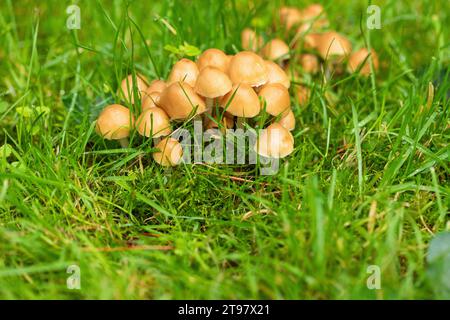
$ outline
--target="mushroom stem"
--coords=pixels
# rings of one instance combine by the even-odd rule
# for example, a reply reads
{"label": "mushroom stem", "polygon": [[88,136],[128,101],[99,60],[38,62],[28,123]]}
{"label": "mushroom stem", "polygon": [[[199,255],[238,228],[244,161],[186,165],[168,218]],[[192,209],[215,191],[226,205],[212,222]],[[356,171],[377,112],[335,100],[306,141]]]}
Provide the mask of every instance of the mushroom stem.
{"label": "mushroom stem", "polygon": [[128,138],[123,138],[118,140],[122,148],[128,148],[129,144],[129,142]]}
{"label": "mushroom stem", "polygon": [[236,125],[238,129],[244,129],[245,124],[246,122],[246,118],[244,117],[237,117],[237,121]]}

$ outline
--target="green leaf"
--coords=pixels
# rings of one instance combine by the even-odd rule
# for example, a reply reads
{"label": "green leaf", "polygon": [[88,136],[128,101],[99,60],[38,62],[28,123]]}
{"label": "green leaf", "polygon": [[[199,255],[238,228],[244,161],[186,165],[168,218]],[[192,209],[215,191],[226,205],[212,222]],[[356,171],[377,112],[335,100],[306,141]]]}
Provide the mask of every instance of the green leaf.
{"label": "green leaf", "polygon": [[9,104],[5,101],[0,101],[0,113],[2,113],[6,112],[7,108],[8,110]]}
{"label": "green leaf", "polygon": [[178,54],[178,55],[182,53],[179,49],[172,45],[165,45],[164,48],[165,50],[170,52],[174,54]]}
{"label": "green leaf", "polygon": [[38,115],[39,114],[44,113],[44,115],[46,115],[50,113],[50,108],[49,108],[45,106],[39,106],[35,108],[35,109]]}
{"label": "green leaf", "polygon": [[8,158],[12,153],[13,149],[9,144],[5,144],[0,147],[0,158]]}
{"label": "green leaf", "polygon": [[182,51],[186,54],[184,55],[191,56],[196,56],[200,54],[201,52],[201,50],[195,46],[189,44],[185,42],[183,46],[182,47]]}
{"label": "green leaf", "polygon": [[33,109],[27,106],[23,106],[25,107],[18,107],[16,108],[16,112],[20,115],[24,116],[23,117],[27,118],[31,117],[32,113],[33,113]]}

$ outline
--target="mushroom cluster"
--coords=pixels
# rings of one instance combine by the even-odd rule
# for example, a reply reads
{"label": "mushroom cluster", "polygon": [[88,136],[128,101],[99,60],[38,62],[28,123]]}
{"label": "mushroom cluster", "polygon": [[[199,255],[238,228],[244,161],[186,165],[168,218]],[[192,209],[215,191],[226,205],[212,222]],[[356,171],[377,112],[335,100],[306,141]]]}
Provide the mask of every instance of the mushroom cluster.
{"label": "mushroom cluster", "polygon": [[122,81],[117,94],[126,105],[134,105],[139,114],[136,119],[130,109],[122,105],[116,104],[108,106],[100,113],[96,125],[96,130],[99,135],[106,139],[119,141],[124,148],[128,145],[128,137],[133,127],[141,136],[150,137],[159,151],[153,154],[153,160],[164,166],[174,166],[180,163],[183,152],[179,141],[170,137],[175,125],[194,119],[202,119],[205,129],[217,128],[224,130],[236,127],[242,128],[246,125],[252,125],[252,119],[264,113],[269,120],[266,127],[262,129],[253,149],[263,157],[282,158],[287,156],[294,150],[294,140],[290,131],[295,128],[295,118],[291,108],[289,92],[290,80],[285,71],[276,63],[248,50],[229,55],[216,48],[211,48],[204,51],[195,62],[184,58],[174,64],[166,80],[157,79],[150,82],[143,76],[139,74],[128,76]]}
{"label": "mushroom cluster", "polygon": [[[314,4],[302,9],[284,6],[280,8],[274,27],[281,30],[290,46],[282,39],[278,38],[272,39],[265,43],[263,37],[247,27],[241,34],[242,45],[244,49],[260,53],[263,58],[276,62],[287,72],[292,71],[291,77],[296,80],[301,79],[297,71],[289,66],[299,66],[303,75],[308,74],[312,75],[316,74],[322,69],[328,77],[330,73],[339,74],[345,72],[358,74],[362,76],[368,76],[371,72],[370,60],[372,62],[374,70],[378,70],[379,66],[378,56],[375,50],[362,47],[356,51],[352,51],[352,44],[348,38],[338,32],[328,29],[329,21],[322,5]],[[295,89],[299,104],[304,104],[309,99],[310,91],[308,87],[299,84]]]}

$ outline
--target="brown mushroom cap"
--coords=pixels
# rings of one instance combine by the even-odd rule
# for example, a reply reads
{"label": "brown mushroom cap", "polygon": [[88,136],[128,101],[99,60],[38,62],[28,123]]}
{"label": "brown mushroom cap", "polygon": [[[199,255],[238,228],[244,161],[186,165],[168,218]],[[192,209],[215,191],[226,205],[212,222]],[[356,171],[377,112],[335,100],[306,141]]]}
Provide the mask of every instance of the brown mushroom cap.
{"label": "brown mushroom cap", "polygon": [[293,152],[294,148],[294,139],[291,133],[279,123],[274,123],[263,130],[258,138],[254,148],[257,153],[265,157],[274,158],[283,158]]}
{"label": "brown mushroom cap", "polygon": [[289,46],[282,40],[277,38],[271,40],[262,48],[261,52],[262,56],[266,59],[271,60],[287,59],[289,55]]}
{"label": "brown mushroom cap", "polygon": [[160,150],[154,153],[153,154],[153,159],[159,164],[163,166],[175,166],[179,164],[182,158],[183,154],[183,150],[180,142],[175,139],[170,137],[167,137],[162,140],[154,147]]}
{"label": "brown mushroom cap", "polygon": [[302,42],[304,50],[305,49],[311,50],[313,49],[317,49],[319,45],[321,38],[321,34],[317,33],[309,33],[305,35],[304,35],[302,40],[299,42]]}
{"label": "brown mushroom cap", "polygon": [[180,82],[180,81],[184,82],[188,84],[192,87],[194,86],[198,76],[199,70],[196,63],[188,59],[183,58],[174,64],[170,73],[167,81],[167,85],[170,85],[176,82]]}
{"label": "brown mushroom cap", "polygon": [[133,75],[129,75],[125,78],[122,81],[119,89],[118,92],[119,97],[123,98],[124,100],[125,101],[134,104],[135,101],[134,96],[134,87],[135,87],[140,96],[142,92],[146,90],[148,83],[147,79],[143,76],[139,74],[136,74],[136,81],[132,80],[134,79]]}
{"label": "brown mushroom cap", "polygon": [[271,61],[266,60],[265,63],[266,63],[266,67],[268,71],[268,79],[267,84],[275,83],[279,83],[286,87],[288,89],[290,86],[290,80],[286,72],[277,64]]}
{"label": "brown mushroom cap", "polygon": [[229,113],[235,116],[239,117],[250,118],[254,117],[259,114],[260,110],[260,105],[259,100],[257,95],[251,86],[244,84],[237,84],[232,87],[232,90],[221,99],[220,103],[221,107],[225,109]]}
{"label": "brown mushroom cap", "polygon": [[231,90],[232,86],[231,80],[228,78],[227,74],[223,72],[219,69],[214,67],[204,67],[198,76],[195,88],[196,92],[204,97],[209,98],[216,98],[222,96],[226,94]]}
{"label": "brown mushroom cap", "polygon": [[206,49],[198,58],[197,63],[198,68],[200,72],[207,67],[214,67],[220,70],[226,74],[228,70],[229,59],[227,55],[222,51],[214,48]]}
{"label": "brown mushroom cap", "polygon": [[301,11],[302,19],[304,21],[311,21],[316,19],[320,17],[323,19],[325,16],[325,14],[323,6],[319,4],[312,4],[307,7]]}
{"label": "brown mushroom cap", "polygon": [[298,86],[296,89],[296,93],[298,102],[301,106],[306,104],[309,100],[311,94],[311,90],[307,87],[303,86]]}
{"label": "brown mushroom cap", "polygon": [[319,70],[319,62],[317,56],[310,54],[305,53],[305,54],[300,55],[299,59],[300,65],[301,65],[304,72],[313,74],[318,72]]}
{"label": "brown mushroom cap", "polygon": [[242,31],[241,36],[241,41],[242,47],[244,50],[251,51],[257,51],[261,48],[263,44],[263,40],[261,36],[257,35],[256,32],[248,28],[247,28]]}
{"label": "brown mushroom cap", "polygon": [[295,129],[296,120],[293,112],[290,108],[289,111],[284,114],[280,119],[276,121],[278,123],[288,130],[291,131]]}
{"label": "brown mushroom cap", "polygon": [[149,93],[154,92],[162,92],[167,86],[166,82],[162,80],[156,79],[158,80],[153,80],[145,91]]}
{"label": "brown mushroom cap", "polygon": [[319,40],[318,44],[317,49],[320,55],[324,60],[331,59],[340,61],[343,58],[351,54],[352,48],[350,41],[348,39],[334,31],[330,31],[322,34]]}
{"label": "brown mushroom cap", "polygon": [[143,136],[155,138],[168,135],[172,132],[168,115],[165,112],[165,111],[158,107],[151,107],[153,108],[148,108],[143,111],[136,121],[136,128],[139,133]]}
{"label": "brown mushroom cap", "polygon": [[161,94],[160,101],[159,103],[162,109],[169,115],[170,119],[174,120],[178,120],[187,119],[195,109],[196,110],[195,114],[200,114],[206,111],[206,106],[204,100],[200,96],[196,94],[194,90],[189,84],[182,82],[175,82],[167,87]]}
{"label": "brown mushroom cap", "polygon": [[158,107],[159,105],[160,98],[161,92],[155,92],[155,91],[147,93],[149,91],[147,90],[143,92],[142,96],[142,100],[141,104],[142,110],[148,109],[149,108]]}
{"label": "brown mushroom cap", "polygon": [[263,58],[252,52],[246,51],[242,51],[233,56],[230,62],[229,69],[229,76],[231,80],[234,84],[239,83],[246,84],[250,86],[255,87],[262,85],[267,82],[268,78],[268,74],[267,70],[266,65]]}
{"label": "brown mushroom cap", "polygon": [[96,124],[96,131],[99,135],[108,140],[118,140],[126,138],[129,136],[130,130],[134,123],[134,117],[128,108],[118,104],[114,104],[108,106],[103,109],[98,118]]}
{"label": "brown mushroom cap", "polygon": [[289,30],[294,26],[302,22],[302,15],[301,11],[296,8],[292,7],[281,7],[279,13],[280,24],[284,26],[286,30]]}
{"label": "brown mushroom cap", "polygon": [[372,58],[373,66],[376,72],[379,67],[379,61],[378,56],[372,48],[371,53],[371,57],[369,57],[369,51],[365,48],[361,48],[352,54],[349,59],[348,64],[348,71],[353,74],[362,65],[361,69],[359,71],[360,75],[368,76],[371,72],[369,59]]}
{"label": "brown mushroom cap", "polygon": [[286,87],[278,83],[272,84],[267,84],[262,87],[258,95],[261,99],[261,108],[263,108],[265,103],[266,112],[274,116],[278,115],[289,110],[290,106],[290,98],[289,93]]}

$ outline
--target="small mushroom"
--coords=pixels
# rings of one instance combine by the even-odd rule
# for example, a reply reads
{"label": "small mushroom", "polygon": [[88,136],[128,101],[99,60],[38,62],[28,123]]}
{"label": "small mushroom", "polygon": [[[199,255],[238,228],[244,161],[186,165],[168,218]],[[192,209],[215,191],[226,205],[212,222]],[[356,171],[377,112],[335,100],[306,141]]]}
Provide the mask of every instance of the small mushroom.
{"label": "small mushroom", "polygon": [[289,58],[289,47],[283,40],[276,38],[271,40],[261,49],[261,53],[264,58],[270,60],[276,61],[280,61],[285,60]]}
{"label": "small mushroom", "polygon": [[373,48],[369,56],[369,51],[365,48],[361,48],[352,54],[349,59],[347,68],[350,73],[355,73],[359,68],[359,73],[364,76],[368,76],[371,72],[369,59],[372,59],[373,66],[376,72],[379,67],[379,61],[378,56]]}
{"label": "small mushroom", "polygon": [[318,44],[317,49],[322,59],[326,60],[330,60],[333,62],[340,63],[343,59],[351,54],[352,48],[350,41],[345,37],[333,31],[323,33],[320,37]]}
{"label": "small mushroom", "polygon": [[161,92],[151,91],[153,92],[146,93],[150,90],[145,90],[142,95],[142,99],[141,106],[142,110],[148,109],[149,108],[158,107],[159,105],[160,98]]}
{"label": "small mushroom", "polygon": [[277,116],[285,112],[290,109],[290,98],[289,93],[287,88],[281,84],[277,83],[272,84],[267,84],[263,86],[258,94],[261,100],[262,107],[261,108],[265,107],[266,112],[274,116]]}
{"label": "small mushroom", "polygon": [[167,85],[170,85],[177,82],[184,82],[191,86],[191,87],[195,86],[196,81],[199,73],[199,70],[196,63],[188,59],[183,58],[174,64],[168,78]]}
{"label": "small mushroom", "polygon": [[201,71],[197,79],[195,87],[195,91],[202,96],[206,98],[206,107],[210,112],[213,106],[214,99],[225,95],[231,90],[232,86],[231,80],[229,78],[226,73],[217,68],[213,67],[204,67]]}
{"label": "small mushroom", "polygon": [[293,27],[297,25],[302,22],[302,14],[300,10],[296,8],[292,7],[281,7],[279,11],[279,17],[281,25],[288,31]]}
{"label": "small mushroom", "polygon": [[242,83],[243,84],[237,84],[232,87],[231,91],[222,98],[220,102],[221,107],[234,116],[241,118],[252,118],[259,114],[260,110],[260,105],[258,97],[252,87],[246,84]]}
{"label": "small mushroom", "polygon": [[307,87],[299,85],[296,89],[296,94],[299,105],[302,106],[307,104],[310,98],[311,92],[311,90]]}
{"label": "small mushroom", "polygon": [[128,147],[128,138],[130,133],[130,129],[134,124],[134,117],[128,108],[118,104],[114,104],[108,106],[103,109],[98,118],[96,124],[96,131],[99,135],[105,139],[110,140],[118,140],[122,147]]}
{"label": "small mushroom", "polygon": [[263,58],[252,52],[248,51],[242,51],[233,56],[231,59],[228,72],[231,80],[233,84],[242,83],[253,87],[257,87],[262,85],[266,83],[268,79],[268,72]]}
{"label": "small mushroom", "polygon": [[300,55],[299,60],[299,62],[304,72],[314,74],[318,72],[319,70],[319,62],[317,56],[310,54],[305,53],[305,54]]}
{"label": "small mushroom", "polygon": [[244,50],[257,52],[262,46],[263,44],[263,38],[260,36],[256,34],[256,32],[250,29],[247,28],[242,31],[241,36],[241,41],[242,47]]}
{"label": "small mushroom", "polygon": [[[128,76],[122,80],[120,87],[118,91],[118,96],[122,98],[126,102],[133,104],[135,103],[135,89],[137,92],[140,100],[141,93],[145,91],[148,86],[148,82],[146,78],[140,74],[136,74],[134,79],[133,75]],[[136,81],[133,80],[136,79]]]}
{"label": "small mushroom", "polygon": [[271,61],[266,60],[265,63],[266,63],[266,67],[268,71],[268,79],[267,84],[278,83],[283,84],[281,85],[285,86],[288,90],[290,86],[290,80],[288,76],[284,70],[277,64]]}
{"label": "small mushroom", "polygon": [[259,155],[270,158],[283,158],[287,156],[293,152],[294,148],[294,139],[290,131],[278,123],[273,123],[262,131],[257,140],[254,149]]}
{"label": "small mushroom", "polygon": [[157,138],[168,135],[172,132],[168,115],[166,114],[164,110],[158,107],[151,107],[153,108],[148,108],[143,111],[136,121],[136,128],[140,135],[148,137]]}
{"label": "small mushroom", "polygon": [[167,86],[166,82],[162,80],[157,79],[152,81],[146,90],[146,92],[150,93],[153,92],[162,92]]}
{"label": "small mushroom", "polygon": [[206,106],[204,101],[194,90],[190,85],[184,82],[175,82],[168,86],[161,94],[159,103],[161,107],[169,116],[171,120],[182,120],[186,119],[190,116],[196,115],[200,114],[206,111]]}
{"label": "small mushroom", "polygon": [[288,130],[291,131],[295,129],[296,120],[293,112],[290,108],[289,111],[284,113],[281,117],[281,118],[274,122],[278,123]]}
{"label": "small mushroom", "polygon": [[159,164],[166,167],[171,166],[175,166],[179,164],[182,159],[183,154],[183,150],[181,145],[179,141],[175,139],[170,137],[163,138],[155,147],[160,151],[153,153],[153,159]]}
{"label": "small mushroom", "polygon": [[222,50],[211,48],[206,50],[198,57],[197,61],[197,65],[200,72],[207,67],[214,67],[218,69],[224,73],[227,73],[230,59]]}

